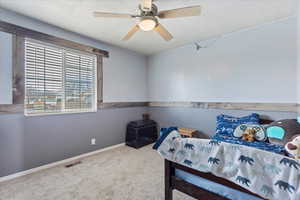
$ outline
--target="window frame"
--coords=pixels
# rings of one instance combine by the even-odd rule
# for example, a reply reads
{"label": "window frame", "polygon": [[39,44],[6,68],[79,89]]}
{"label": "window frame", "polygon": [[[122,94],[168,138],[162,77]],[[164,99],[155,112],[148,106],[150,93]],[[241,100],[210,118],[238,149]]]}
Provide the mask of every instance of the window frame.
{"label": "window frame", "polygon": [[[29,117],[39,116],[56,115],[75,114],[92,113],[96,113],[101,106],[103,102],[103,55],[90,53],[89,51],[84,51],[72,48],[73,47],[67,47],[64,45],[57,45],[56,43],[52,43],[48,41],[43,41],[30,37],[25,37],[17,35],[14,35],[13,40],[13,58],[14,56],[13,63],[13,104],[19,109],[22,104],[24,116]],[[65,112],[43,113],[29,114],[25,114],[25,97],[26,99],[25,92],[26,88],[25,87],[25,39],[33,41],[38,43],[43,44],[49,45],[53,47],[69,50],[73,52],[95,57],[95,70],[94,83],[95,95],[94,100],[95,104],[94,107],[94,111],[72,112]]]}
{"label": "window frame", "polygon": [[64,110],[51,112],[46,112],[28,113],[26,109],[27,102],[26,101],[26,96],[27,98],[26,91],[26,85],[24,81],[24,116],[28,117],[35,116],[57,115],[73,114],[90,113],[96,113],[98,109],[98,76],[99,75],[98,70],[98,66],[100,62],[98,60],[100,56],[82,51],[50,43],[41,41],[27,37],[26,36],[23,40],[24,60],[24,80],[25,82],[26,80],[26,59],[25,61],[26,55],[26,41],[31,42],[29,43],[34,43],[51,48],[54,48],[59,49],[63,51],[63,62],[62,66],[63,76],[63,83],[62,81],[63,89],[63,109],[65,106],[65,93],[66,91],[65,84],[66,56],[67,52],[85,56],[93,57],[94,58],[94,62],[93,91],[93,104],[91,110],[83,111],[85,110],[79,111],[80,110],[74,111],[68,111]]}

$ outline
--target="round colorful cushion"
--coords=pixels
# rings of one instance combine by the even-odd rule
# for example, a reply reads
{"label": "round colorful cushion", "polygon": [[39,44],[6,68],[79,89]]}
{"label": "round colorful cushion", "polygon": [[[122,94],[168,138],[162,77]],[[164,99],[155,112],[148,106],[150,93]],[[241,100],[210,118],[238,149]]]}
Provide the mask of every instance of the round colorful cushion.
{"label": "round colorful cushion", "polygon": [[235,130],[233,134],[236,137],[242,137],[243,133],[244,135],[246,131],[248,129],[254,129],[255,131],[255,139],[259,141],[264,141],[268,138],[267,137],[264,127],[260,125],[246,124],[242,124],[238,126]]}

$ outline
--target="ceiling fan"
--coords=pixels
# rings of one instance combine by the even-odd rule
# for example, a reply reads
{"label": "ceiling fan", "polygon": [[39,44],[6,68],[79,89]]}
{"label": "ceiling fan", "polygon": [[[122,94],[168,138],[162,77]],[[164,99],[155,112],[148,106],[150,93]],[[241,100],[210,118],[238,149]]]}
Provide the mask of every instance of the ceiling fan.
{"label": "ceiling fan", "polygon": [[174,37],[164,28],[164,26],[159,23],[158,19],[177,18],[182,17],[199,16],[201,12],[201,6],[196,6],[180,8],[169,10],[162,11],[158,11],[157,5],[153,4],[153,0],[142,0],[142,3],[139,5],[140,13],[139,15],[123,14],[112,13],[102,12],[94,12],[94,17],[117,18],[139,18],[139,23],[134,26],[127,34],[122,40],[129,40],[136,32],[140,30],[145,31],[154,31],[160,34],[161,37],[168,41]]}

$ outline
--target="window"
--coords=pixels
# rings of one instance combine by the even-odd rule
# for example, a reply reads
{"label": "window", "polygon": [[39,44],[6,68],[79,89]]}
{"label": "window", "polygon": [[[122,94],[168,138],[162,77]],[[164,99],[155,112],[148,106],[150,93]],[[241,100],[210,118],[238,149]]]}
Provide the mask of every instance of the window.
{"label": "window", "polygon": [[96,68],[97,59],[95,55],[89,54],[82,52],[35,41],[36,40],[26,39],[25,42],[25,115],[55,114],[64,113],[95,112],[97,111],[97,73]]}

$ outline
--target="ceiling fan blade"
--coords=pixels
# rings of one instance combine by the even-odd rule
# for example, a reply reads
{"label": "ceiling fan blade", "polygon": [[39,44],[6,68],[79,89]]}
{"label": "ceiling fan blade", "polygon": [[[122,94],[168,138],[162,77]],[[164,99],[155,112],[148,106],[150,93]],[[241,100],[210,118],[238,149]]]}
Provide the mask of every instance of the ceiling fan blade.
{"label": "ceiling fan blade", "polygon": [[162,11],[158,13],[158,17],[163,19],[168,18],[188,17],[193,16],[199,16],[201,13],[201,6],[191,6],[193,7],[188,7],[175,9],[171,10]]}
{"label": "ceiling fan blade", "polygon": [[163,37],[166,41],[170,41],[173,37],[161,24],[158,24],[154,30],[155,31],[161,35],[161,37]]}
{"label": "ceiling fan blade", "polygon": [[98,17],[111,18],[134,18],[134,16],[129,14],[119,14],[115,13],[99,12],[94,12],[94,17]]}
{"label": "ceiling fan blade", "polygon": [[125,41],[130,39],[136,32],[140,30],[139,26],[137,25],[135,25],[127,34],[122,40]]}
{"label": "ceiling fan blade", "polygon": [[152,0],[142,0],[142,9],[146,11],[151,11],[152,9]]}

